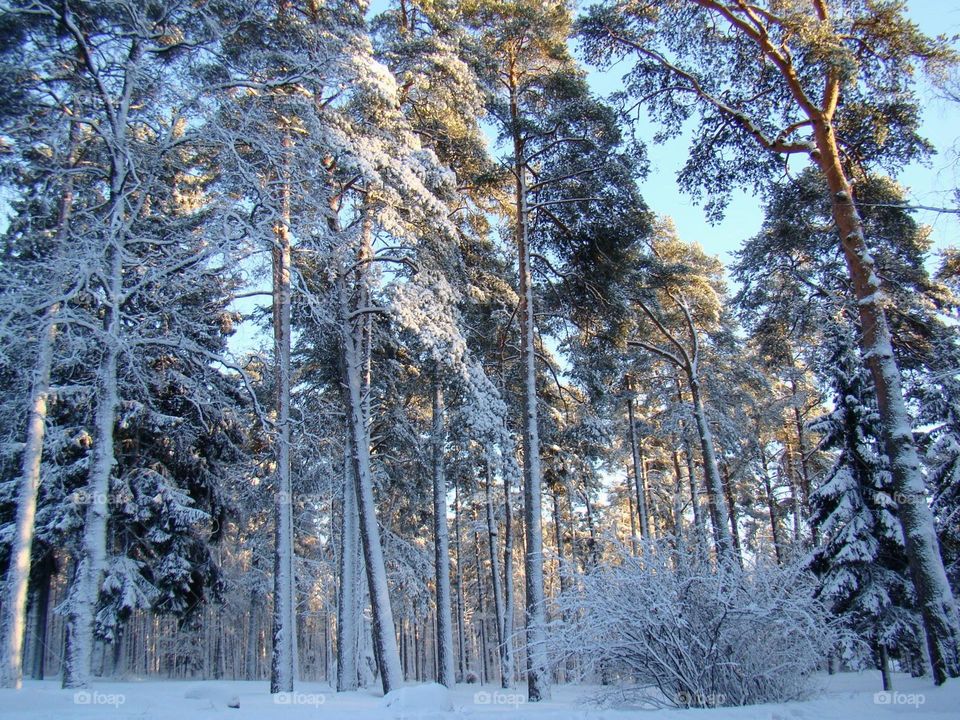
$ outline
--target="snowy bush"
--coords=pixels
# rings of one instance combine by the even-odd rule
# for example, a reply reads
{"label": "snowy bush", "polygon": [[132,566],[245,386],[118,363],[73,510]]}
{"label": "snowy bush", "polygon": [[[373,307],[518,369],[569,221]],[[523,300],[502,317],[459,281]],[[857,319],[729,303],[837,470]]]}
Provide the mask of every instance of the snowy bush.
{"label": "snowy bush", "polygon": [[569,591],[558,598],[558,616],[565,618],[550,640],[553,660],[560,663],[576,656],[585,672],[595,671],[618,687],[629,699],[650,706],[699,707],[734,706],[800,699],[812,691],[811,675],[837,641],[838,626],[824,605],[814,598],[814,580],[798,565],[780,567],[762,564],[742,570],[738,567],[715,567],[689,555],[680,555],[668,543],[649,543],[638,558],[624,549],[616,563],[604,563],[587,575],[577,577]]}

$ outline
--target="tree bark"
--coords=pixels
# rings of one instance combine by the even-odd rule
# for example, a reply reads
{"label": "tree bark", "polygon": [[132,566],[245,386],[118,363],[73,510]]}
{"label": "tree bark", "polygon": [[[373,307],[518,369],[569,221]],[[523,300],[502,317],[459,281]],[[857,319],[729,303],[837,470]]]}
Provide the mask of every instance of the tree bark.
{"label": "tree bark", "polygon": [[500,665],[501,685],[503,681],[503,675],[509,671],[504,662],[505,628],[504,603],[499,554],[499,527],[493,510],[492,487],[493,475],[489,458],[486,460],[485,477],[486,513],[490,566],[496,625],[497,649]]}
{"label": "tree bark", "polygon": [[501,684],[504,689],[513,688],[514,658],[513,633],[514,623],[514,607],[513,544],[514,540],[512,503],[511,498],[511,485],[508,474],[504,471],[504,600],[503,631],[504,641],[501,652],[501,662],[504,669],[501,678]]}
{"label": "tree bark", "polygon": [[641,538],[647,539],[649,530],[647,505],[646,505],[644,489],[645,483],[645,474],[643,468],[642,450],[636,427],[636,422],[634,414],[634,400],[632,394],[627,399],[628,409],[628,417],[634,475],[635,490],[637,511],[640,528]]}
{"label": "tree bark", "polygon": [[[37,355],[34,365],[26,436],[21,463],[21,481],[16,513],[14,531],[0,617],[0,687],[20,687],[22,683],[22,649],[26,619],[26,606],[32,548],[45,430],[57,317],[60,310],[60,303],[53,303],[45,310],[38,336]],[[66,244],[74,194],[73,175],[68,173],[64,180],[64,187],[59,199],[57,222],[56,244],[59,250]],[[66,165],[71,169],[75,164],[80,125],[78,121],[71,121]],[[41,658],[40,675],[43,672]]]}
{"label": "tree bark", "polygon": [[769,472],[769,466],[766,454],[761,442],[758,451],[760,458],[764,485],[767,501],[772,540],[778,565],[783,562],[783,554],[779,532],[778,521],[776,509],[776,501],[772,489]]}
{"label": "tree bark", "polygon": [[444,476],[443,454],[444,448],[443,395],[438,367],[434,376],[432,409],[433,417],[432,435],[433,455],[433,505],[436,600],[438,682],[452,689],[455,684],[452,631],[449,540],[447,520],[446,482]]}
{"label": "tree bark", "polygon": [[[295,672],[295,583],[293,567],[293,533],[290,440],[291,268],[289,179],[284,177],[281,201],[281,219],[274,228],[275,242],[272,253],[273,269],[273,322],[275,377],[276,445],[276,481],[274,505],[274,596],[270,693],[293,692]],[[285,136],[283,143],[285,154],[289,152],[291,141]]]}
{"label": "tree bark", "polygon": [[58,306],[52,304],[44,314],[44,322],[38,341],[38,352],[33,371],[33,379],[26,440],[21,462],[20,483],[12,544],[0,619],[0,634],[3,644],[0,653],[0,687],[21,688],[23,650],[26,622],[27,598],[40,476],[42,454],[45,432],[48,399]]}
{"label": "tree bark", "polygon": [[522,435],[524,487],[525,567],[528,701],[535,702],[549,699],[550,695],[546,650],[546,617],[544,581],[541,494],[542,472],[541,467],[536,380],[535,328],[528,228],[526,169],[516,86],[511,73],[510,100],[510,113],[513,130],[514,171],[516,183],[516,240],[518,251],[519,283],[519,305],[518,314],[521,330],[521,362],[523,382],[522,409]]}
{"label": "tree bark", "polygon": [[693,404],[693,412],[701,447],[710,514],[717,540],[717,557],[724,561],[736,561],[736,556],[731,535],[729,516],[725,501],[724,487],[720,475],[712,435],[706,416],[700,390],[700,384],[695,372],[687,372]]}
{"label": "tree bark", "polygon": [[359,655],[362,594],[360,584],[362,561],[356,491],[352,460],[348,446],[345,450],[343,482],[342,535],[340,562],[340,594],[338,606],[337,636],[337,692],[352,691],[359,687]]}
{"label": "tree bark", "polygon": [[459,483],[455,483],[454,514],[454,526],[455,536],[454,540],[456,560],[457,610],[458,632],[458,670],[460,681],[465,681],[468,668],[466,654],[465,621],[463,587],[463,571],[461,547],[459,490]]}

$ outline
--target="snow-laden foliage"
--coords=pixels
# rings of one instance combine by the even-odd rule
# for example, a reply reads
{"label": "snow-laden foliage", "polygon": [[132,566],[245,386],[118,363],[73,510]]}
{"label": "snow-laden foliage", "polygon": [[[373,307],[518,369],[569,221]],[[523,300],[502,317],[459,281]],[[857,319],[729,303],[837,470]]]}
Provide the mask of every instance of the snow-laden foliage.
{"label": "snow-laden foliage", "polygon": [[[834,410],[812,422],[812,429],[821,435],[821,449],[835,452],[835,461],[811,496],[812,521],[824,537],[811,556],[810,566],[819,576],[818,594],[852,630],[873,646],[882,646],[899,658],[919,650],[916,638],[922,636],[919,617],[916,611],[913,585],[909,577],[903,539],[887,459],[882,451],[877,406],[868,379],[858,360],[849,327],[835,325],[826,332],[831,346],[825,353],[825,361],[833,370]],[[846,659],[863,665],[862,644],[844,648]]]}
{"label": "snow-laden foliage", "polygon": [[604,562],[590,572],[576,578],[569,591],[557,599],[560,612],[567,620],[553,629],[551,647],[554,660],[558,662],[570,656],[578,657],[585,667],[617,676],[618,691],[645,706],[701,707],[734,706],[794,700],[806,697],[814,690],[812,675],[836,640],[839,631],[826,606],[814,597],[814,580],[799,564],[780,566],[761,562],[744,570],[735,565],[711,566],[700,561],[694,551],[678,550],[668,539],[646,543],[640,556],[634,556],[622,546],[616,562]]}

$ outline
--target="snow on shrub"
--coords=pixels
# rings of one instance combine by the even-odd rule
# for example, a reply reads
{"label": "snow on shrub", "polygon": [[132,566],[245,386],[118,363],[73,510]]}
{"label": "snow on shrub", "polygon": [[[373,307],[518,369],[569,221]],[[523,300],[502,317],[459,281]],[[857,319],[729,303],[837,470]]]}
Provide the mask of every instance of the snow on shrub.
{"label": "snow on shrub", "polygon": [[762,563],[746,568],[711,565],[662,541],[646,544],[640,557],[634,557],[623,547],[617,562],[598,565],[592,572],[572,579],[570,590],[557,599],[557,617],[564,618],[551,634],[550,646],[555,663],[577,657],[584,673],[594,672],[617,687],[616,693],[647,706],[701,707],[730,706],[790,701],[807,696],[814,690],[811,676],[837,641],[838,624],[824,605],[814,598],[814,580],[798,565],[778,566]]}

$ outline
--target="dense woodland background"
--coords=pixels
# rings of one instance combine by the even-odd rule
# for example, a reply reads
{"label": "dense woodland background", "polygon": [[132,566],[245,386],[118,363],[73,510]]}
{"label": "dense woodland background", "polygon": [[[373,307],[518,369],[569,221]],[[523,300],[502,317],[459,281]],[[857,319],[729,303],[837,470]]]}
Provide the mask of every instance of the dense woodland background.
{"label": "dense woodland background", "polygon": [[[357,0],[2,1],[0,5],[0,177],[10,205],[0,264],[0,568],[3,572],[1,674],[4,685],[62,673],[65,687],[84,687],[94,675],[270,679],[272,692],[291,691],[296,678],[328,680],[339,690],[422,681],[526,684],[530,701],[548,697],[551,683],[584,680],[636,691],[654,705],[740,704],[800,697],[813,670],[891,665],[941,681],[960,674],[960,627],[954,595],[960,581],[960,259],[951,249],[936,255],[895,179],[898,169],[935,151],[919,134],[918,77],[956,99],[954,43],[922,35],[897,0],[612,0],[576,10],[555,0],[398,0],[372,10]],[[688,133],[692,143],[678,183],[718,219],[733,189],[751,189],[766,219],[726,269],[639,194],[648,163],[634,124],[642,116],[656,123],[658,141]],[[620,92],[597,98],[571,52],[576,45],[591,64],[625,74]]]}

